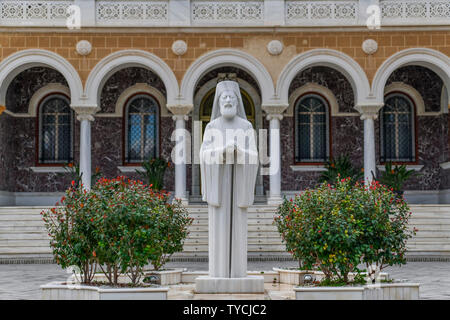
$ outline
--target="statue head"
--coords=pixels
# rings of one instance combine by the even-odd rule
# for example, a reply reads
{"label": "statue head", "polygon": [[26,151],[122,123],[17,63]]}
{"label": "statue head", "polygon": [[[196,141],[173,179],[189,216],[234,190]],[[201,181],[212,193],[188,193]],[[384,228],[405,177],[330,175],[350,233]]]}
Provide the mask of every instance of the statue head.
{"label": "statue head", "polygon": [[224,90],[221,94],[219,98],[220,113],[226,120],[232,119],[236,116],[237,112],[237,107],[238,99],[233,91],[229,90]]}
{"label": "statue head", "polygon": [[211,117],[211,121],[217,118],[222,117],[228,120],[233,118],[237,116],[246,120],[246,116],[244,107],[239,86],[238,82],[226,80],[227,81],[222,81],[217,84],[216,89],[213,105]]}

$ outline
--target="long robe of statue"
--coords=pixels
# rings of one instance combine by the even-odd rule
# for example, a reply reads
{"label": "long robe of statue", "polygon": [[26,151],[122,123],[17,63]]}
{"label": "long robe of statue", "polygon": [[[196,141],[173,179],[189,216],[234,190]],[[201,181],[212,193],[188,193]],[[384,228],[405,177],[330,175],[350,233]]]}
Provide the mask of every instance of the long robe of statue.
{"label": "long robe of statue", "polygon": [[206,126],[203,142],[200,150],[202,191],[203,199],[208,203],[209,219],[209,277],[224,278],[241,278],[247,276],[247,207],[253,204],[255,184],[258,168],[258,154],[256,146],[255,133],[251,123],[247,121],[238,83],[233,81],[222,81],[217,84],[212,113],[211,122]]}

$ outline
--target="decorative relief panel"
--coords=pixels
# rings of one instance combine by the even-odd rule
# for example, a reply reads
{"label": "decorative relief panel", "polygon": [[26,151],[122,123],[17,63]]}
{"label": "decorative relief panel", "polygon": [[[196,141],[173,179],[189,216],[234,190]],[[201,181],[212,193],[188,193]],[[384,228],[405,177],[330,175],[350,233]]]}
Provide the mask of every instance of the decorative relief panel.
{"label": "decorative relief panel", "polygon": [[96,2],[96,19],[99,24],[106,24],[119,25],[124,24],[128,25],[133,24],[166,24],[168,21],[168,1],[121,1],[113,0],[103,1],[101,0]]}
{"label": "decorative relief panel", "polygon": [[24,24],[35,23],[37,19],[40,22],[47,22],[52,24],[65,23],[69,16],[68,7],[73,4],[73,0],[62,0],[58,1],[0,1],[0,20],[4,23],[11,23]]}
{"label": "decorative relief panel", "polygon": [[448,23],[450,20],[450,1],[446,0],[406,0],[402,1],[394,0],[380,0],[382,22],[387,23],[400,24],[415,20],[421,24],[440,23],[443,21]]}
{"label": "decorative relief panel", "polygon": [[340,23],[345,22],[356,23],[358,16],[358,0],[344,1],[314,1],[292,0],[290,1],[286,1],[285,10],[286,23],[290,25],[301,25],[307,23],[317,23],[321,24],[339,21]]}
{"label": "decorative relief panel", "polygon": [[[210,26],[214,25],[235,27],[246,26],[274,26],[271,15],[264,16],[264,0],[190,0],[190,10],[182,11],[176,1],[169,7],[169,0],[85,0],[91,2],[93,6],[81,7],[81,10],[91,10],[95,3],[95,18],[82,21],[90,26],[168,26],[169,22],[179,27],[200,26]],[[366,18],[360,15],[359,0],[286,0],[278,4],[284,7],[284,19],[286,26],[345,26],[366,25]],[[0,0],[0,25],[15,26],[64,26],[70,15],[68,8],[72,5],[80,3],[73,0]],[[379,0],[382,25],[450,25],[450,0]],[[278,17],[273,21],[282,21],[283,17]],[[85,13],[81,12],[81,17],[86,17]],[[182,26],[176,23],[183,21]],[[176,10],[172,14],[169,10]]]}
{"label": "decorative relief panel", "polygon": [[260,0],[258,1],[219,1],[197,0],[193,0],[191,3],[191,18],[193,23],[237,23],[246,25],[253,24],[262,24],[264,21],[264,2]]}

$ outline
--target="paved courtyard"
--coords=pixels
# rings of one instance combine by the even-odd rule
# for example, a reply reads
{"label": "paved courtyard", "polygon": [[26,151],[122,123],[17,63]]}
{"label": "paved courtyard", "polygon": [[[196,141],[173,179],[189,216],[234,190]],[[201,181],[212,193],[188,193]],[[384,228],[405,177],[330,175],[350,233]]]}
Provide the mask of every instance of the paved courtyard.
{"label": "paved courtyard", "polygon": [[[40,295],[39,286],[48,282],[65,280],[70,275],[55,264],[12,264],[10,265],[0,265],[0,300],[16,299],[40,299]],[[394,267],[386,270],[392,278],[399,279],[406,279],[412,281],[421,283],[420,293],[421,299],[450,299],[450,262],[410,262],[402,267]],[[296,266],[296,262],[249,262],[248,267],[249,270],[270,270],[274,267],[287,266]],[[178,262],[176,263],[169,263],[166,267],[183,267],[188,269],[188,271],[203,270],[207,270],[208,263]],[[176,298],[182,298],[182,296],[177,296]]]}

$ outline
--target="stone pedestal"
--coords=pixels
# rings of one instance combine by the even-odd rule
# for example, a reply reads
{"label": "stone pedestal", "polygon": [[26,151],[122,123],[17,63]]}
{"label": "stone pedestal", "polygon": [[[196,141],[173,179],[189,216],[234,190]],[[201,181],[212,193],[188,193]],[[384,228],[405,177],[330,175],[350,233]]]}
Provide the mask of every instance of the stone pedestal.
{"label": "stone pedestal", "polygon": [[242,278],[215,278],[207,276],[201,276],[196,278],[195,285],[195,292],[201,294],[209,294],[216,293],[214,294],[233,293],[264,293],[264,276],[249,276]]}

